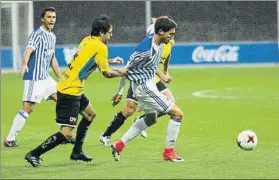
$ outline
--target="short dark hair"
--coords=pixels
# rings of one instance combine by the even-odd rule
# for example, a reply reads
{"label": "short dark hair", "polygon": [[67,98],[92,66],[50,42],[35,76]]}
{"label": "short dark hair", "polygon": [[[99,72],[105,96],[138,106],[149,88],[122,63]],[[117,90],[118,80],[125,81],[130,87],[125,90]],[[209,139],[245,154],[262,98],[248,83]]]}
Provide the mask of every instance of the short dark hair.
{"label": "short dark hair", "polygon": [[165,32],[166,32],[173,28],[177,28],[177,24],[173,19],[168,17],[169,16],[162,16],[158,18],[157,18],[155,22],[155,34],[158,34],[160,29],[164,31]]}
{"label": "short dark hair", "polygon": [[41,14],[41,18],[45,18],[44,17],[47,11],[56,12],[56,9],[53,7],[46,7],[46,8],[42,10]]}
{"label": "short dark hair", "polygon": [[112,23],[109,17],[108,16],[103,14],[99,18],[95,19],[92,25],[91,36],[99,36],[101,32],[102,33],[106,34],[109,30],[112,25]]}

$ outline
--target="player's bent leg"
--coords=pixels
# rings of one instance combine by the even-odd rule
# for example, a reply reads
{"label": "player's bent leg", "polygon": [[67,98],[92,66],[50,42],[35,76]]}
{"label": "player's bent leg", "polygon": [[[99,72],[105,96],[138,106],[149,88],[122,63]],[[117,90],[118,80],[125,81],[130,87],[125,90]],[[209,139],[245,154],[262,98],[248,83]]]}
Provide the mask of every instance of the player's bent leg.
{"label": "player's bent leg", "polygon": [[176,151],[174,150],[174,146],[179,133],[180,127],[182,121],[183,115],[183,113],[179,107],[174,104],[172,107],[172,109],[167,113],[169,114],[171,118],[169,121],[167,129],[166,144],[166,146],[163,153],[163,159],[168,161],[175,162],[183,162],[184,160],[184,159],[180,157]]}
{"label": "player's bent leg", "polygon": [[175,103],[175,101],[174,97],[172,93],[169,89],[164,89],[166,90],[160,91],[161,93],[169,98]]}
{"label": "player's bent leg", "polygon": [[142,131],[156,123],[157,115],[157,113],[155,112],[149,112],[145,117],[138,120],[132,124],[132,125],[120,140],[116,142],[112,143],[111,147],[112,149],[112,154],[115,161],[119,161],[120,159],[120,153],[124,148],[127,143],[139,135],[141,132]]}
{"label": "player's bent leg", "polygon": [[34,102],[26,101],[24,102],[23,103],[23,110],[29,114],[29,115],[34,111],[35,105],[37,103]]}
{"label": "player's bent leg", "polygon": [[[147,134],[146,130],[143,130],[141,133],[141,137],[146,138],[147,138],[148,135]],[[166,115],[166,113],[164,112],[159,112],[157,116],[158,116],[157,119],[162,116]],[[145,117],[145,114],[142,115],[138,117],[137,116],[135,120],[134,121],[134,122],[140,119]]]}
{"label": "player's bent leg", "polygon": [[122,112],[124,116],[126,119],[132,115],[134,114],[137,109],[138,106],[136,101],[132,99],[127,99],[126,104]]}
{"label": "player's bent leg", "polygon": [[[126,118],[124,119],[126,119],[134,114],[137,109],[138,105],[138,101],[134,98],[129,98],[131,99],[127,99],[127,102],[125,107],[122,112],[123,112],[123,114]],[[147,138],[147,134],[145,130],[144,129],[141,133],[141,135],[143,138]],[[134,121],[134,122],[138,120],[140,118],[136,118]],[[119,126],[117,129],[118,129],[121,127]],[[121,125],[125,122],[123,121],[124,122],[120,125],[123,126]]]}
{"label": "player's bent leg", "polygon": [[59,132],[56,133],[47,138],[45,141],[34,149],[29,152],[25,155],[25,160],[29,163],[34,167],[41,167],[40,160],[43,160],[39,157],[43,154],[51,150],[57,146],[61,144],[65,141],[72,136],[73,128],[73,127],[62,126]]}
{"label": "player's bent leg", "polygon": [[66,139],[69,139],[73,137],[74,127],[65,126],[61,126],[60,131],[64,136]]}
{"label": "player's bent leg", "polygon": [[7,147],[18,147],[18,145],[15,139],[18,134],[23,127],[25,123],[25,122],[29,116],[33,111],[35,106],[35,103],[33,102],[23,102],[23,109],[19,111],[17,115],[15,117],[13,121],[13,123],[7,137],[4,142],[4,146]]}
{"label": "player's bent leg", "polygon": [[182,120],[182,119],[184,115],[182,111],[177,105],[173,104],[172,108],[171,109],[167,114],[170,115],[171,118],[178,119]]}
{"label": "player's bent leg", "polygon": [[[146,136],[148,136],[146,131],[145,130],[141,131],[141,135],[140,133],[141,137],[146,138],[148,137]],[[135,118],[134,122],[139,120],[142,116],[138,117],[136,117],[136,120]]]}
{"label": "player's bent leg", "polygon": [[127,99],[124,109],[116,114],[112,121],[110,123],[108,127],[104,133],[100,136],[100,142],[101,142],[106,146],[110,146],[111,144],[111,135],[117,131],[124,123],[127,118],[131,116],[135,112],[137,108],[137,104],[135,100],[133,99]]}
{"label": "player's bent leg", "polygon": [[79,113],[83,116],[82,117],[89,121],[93,121],[95,119],[96,115],[96,111],[90,103],[84,108],[86,109],[84,109]]}
{"label": "player's bent leg", "polygon": [[[157,117],[158,119],[157,114],[153,113],[155,114],[146,114],[144,119],[146,124],[147,124],[148,128],[149,127],[156,123],[156,121]],[[143,130],[141,131],[141,135],[143,138],[147,138],[147,134],[145,130]]]}
{"label": "player's bent leg", "polygon": [[75,143],[72,153],[70,157],[71,160],[78,160],[85,161],[87,162],[92,161],[93,158],[88,156],[83,153],[83,149],[82,148],[84,141],[86,137],[87,132],[93,120],[96,116],[96,112],[93,107],[90,103],[86,96],[83,93],[80,100],[80,106],[79,110],[83,117],[78,126],[77,131]]}

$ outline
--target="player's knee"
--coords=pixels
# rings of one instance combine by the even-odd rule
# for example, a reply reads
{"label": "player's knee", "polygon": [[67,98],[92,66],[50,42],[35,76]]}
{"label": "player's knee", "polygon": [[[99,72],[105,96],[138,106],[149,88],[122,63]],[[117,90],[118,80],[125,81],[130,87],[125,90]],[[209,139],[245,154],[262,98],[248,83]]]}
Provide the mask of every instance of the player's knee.
{"label": "player's knee", "polygon": [[172,119],[180,120],[181,121],[183,117],[184,116],[182,111],[178,106],[174,104],[172,108],[168,113]]}
{"label": "player's knee", "polygon": [[60,130],[60,132],[64,135],[66,139],[71,139],[69,138],[73,137],[74,128],[73,127],[63,126],[62,126]]}
{"label": "player's knee", "polygon": [[137,109],[133,106],[126,106],[123,111],[123,115],[127,118],[132,115],[133,115],[136,110]]}
{"label": "player's knee", "polygon": [[23,109],[26,113],[30,114],[34,111],[35,103],[25,102],[23,104]]}
{"label": "player's knee", "polygon": [[89,121],[93,121],[94,118],[95,120],[96,116],[96,112],[95,111],[89,112],[87,112],[83,111],[82,113],[81,111],[81,116],[82,114],[83,118]]}
{"label": "player's knee", "polygon": [[89,113],[88,115],[87,113],[87,118],[85,118],[89,121],[94,121],[92,120],[96,118],[96,113]]}
{"label": "player's knee", "polygon": [[180,110],[176,111],[172,117],[172,118],[181,120],[182,121],[184,115],[182,111],[179,109]]}
{"label": "player's knee", "polygon": [[157,117],[157,113],[149,113],[151,114],[146,114],[144,120],[147,126],[151,126],[156,123]]}
{"label": "player's knee", "polygon": [[27,114],[31,114],[34,110],[34,108],[31,109],[27,108],[23,108],[24,112],[29,113]]}

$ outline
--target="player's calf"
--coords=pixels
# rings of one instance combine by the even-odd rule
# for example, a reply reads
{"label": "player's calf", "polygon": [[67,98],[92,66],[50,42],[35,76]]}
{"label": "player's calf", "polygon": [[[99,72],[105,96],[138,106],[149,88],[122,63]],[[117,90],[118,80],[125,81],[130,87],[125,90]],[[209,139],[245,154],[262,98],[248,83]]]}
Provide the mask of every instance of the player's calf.
{"label": "player's calf", "polygon": [[[147,138],[147,132],[145,130],[141,131],[141,135],[140,133],[141,137],[146,138]],[[139,120],[140,118],[144,118],[144,114],[143,116],[138,117],[133,121],[135,122]]]}
{"label": "player's calf", "polygon": [[75,140],[77,140],[73,137],[72,137],[68,139],[67,139],[61,143],[62,145],[69,144],[75,144]]}

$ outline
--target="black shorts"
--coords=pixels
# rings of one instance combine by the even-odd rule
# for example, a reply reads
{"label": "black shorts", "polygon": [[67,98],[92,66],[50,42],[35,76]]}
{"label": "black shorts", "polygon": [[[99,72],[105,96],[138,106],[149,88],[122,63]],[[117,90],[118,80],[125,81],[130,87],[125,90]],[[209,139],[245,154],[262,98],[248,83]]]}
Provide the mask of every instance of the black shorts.
{"label": "black shorts", "polygon": [[89,101],[85,95],[83,94],[80,96],[74,96],[66,94],[63,94],[57,91],[56,115],[56,121],[58,124],[68,126],[75,127],[77,123],[78,118],[78,114],[82,111],[88,106],[89,102]]}
{"label": "black shorts", "polygon": [[[128,88],[126,99],[132,100],[136,102],[137,103],[138,101],[134,95],[132,89],[131,85],[130,83],[129,90]],[[161,92],[166,89],[167,89],[166,85],[161,81],[160,81],[156,83],[157,88],[159,92]]]}

